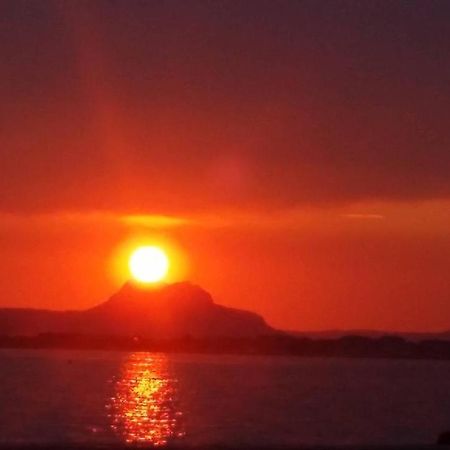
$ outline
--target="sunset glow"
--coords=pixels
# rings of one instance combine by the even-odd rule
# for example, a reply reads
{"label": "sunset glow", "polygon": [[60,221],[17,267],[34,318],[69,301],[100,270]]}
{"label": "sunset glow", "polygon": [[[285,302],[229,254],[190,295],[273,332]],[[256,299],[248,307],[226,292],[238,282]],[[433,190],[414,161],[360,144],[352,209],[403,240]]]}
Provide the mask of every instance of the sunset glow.
{"label": "sunset glow", "polygon": [[0,0],[0,170],[0,449],[29,447],[146,449],[253,448],[440,448],[450,445],[450,37],[450,1],[262,0],[206,1],[76,0]]}
{"label": "sunset glow", "polygon": [[[160,285],[188,281],[207,289],[215,299],[230,307],[257,312],[276,328],[294,330],[373,329],[393,331],[448,330],[450,312],[450,232],[450,127],[448,68],[450,2],[348,2],[281,2],[259,1],[207,2],[96,1],[2,1],[1,53],[5,67],[0,73],[0,86],[8,86],[2,96],[2,114],[0,198],[1,308],[88,310],[129,282],[150,291]],[[150,263],[130,258],[138,248],[155,245],[166,254]]]}
{"label": "sunset glow", "polygon": [[134,280],[143,283],[155,283],[163,280],[167,275],[169,267],[169,260],[167,254],[162,248],[155,246],[142,246],[133,251],[129,259],[129,270]]}

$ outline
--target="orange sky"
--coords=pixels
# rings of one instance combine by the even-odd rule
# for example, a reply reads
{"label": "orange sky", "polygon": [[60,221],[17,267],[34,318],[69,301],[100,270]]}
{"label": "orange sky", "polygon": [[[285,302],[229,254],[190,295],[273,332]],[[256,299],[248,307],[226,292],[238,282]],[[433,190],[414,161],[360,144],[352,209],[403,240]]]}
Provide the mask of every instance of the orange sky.
{"label": "orange sky", "polygon": [[156,236],[157,242],[171,241],[187,256],[187,277],[210,291],[219,303],[260,312],[274,326],[293,329],[362,328],[410,330],[446,329],[450,309],[448,271],[450,260],[450,243],[447,226],[450,216],[449,202],[439,201],[419,204],[374,204],[370,208],[360,204],[353,207],[310,209],[275,214],[260,213],[244,216],[237,214],[173,218],[161,229],[162,218],[156,217],[157,227],[152,226],[152,217],[141,217],[139,221],[109,214],[18,216],[4,216],[2,223],[2,266],[3,282],[0,286],[2,305],[13,306],[42,307],[54,309],[86,308],[104,300],[126,280],[127,274],[124,270],[118,278],[111,265],[121,245],[136,237]]}
{"label": "orange sky", "polygon": [[134,1],[24,2],[19,0],[2,2],[0,37],[1,65],[0,154],[0,305],[65,309],[89,307],[109,297],[123,282],[111,275],[111,262],[118,246],[137,235],[163,235],[186,253],[189,270],[186,276],[212,293],[217,302],[261,313],[274,326],[293,329],[368,328],[391,330],[437,330],[450,328],[450,234],[450,115],[448,5],[439,2],[419,3],[412,9],[405,3],[379,4],[303,2],[142,2]]}

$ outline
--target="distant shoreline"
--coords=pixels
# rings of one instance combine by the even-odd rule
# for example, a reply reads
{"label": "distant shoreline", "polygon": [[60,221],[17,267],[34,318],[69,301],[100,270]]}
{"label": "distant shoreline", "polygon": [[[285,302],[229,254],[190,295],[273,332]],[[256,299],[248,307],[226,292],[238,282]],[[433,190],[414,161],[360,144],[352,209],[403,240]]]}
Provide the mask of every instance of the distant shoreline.
{"label": "distant shoreline", "polygon": [[85,350],[114,351],[141,351],[171,353],[200,354],[222,354],[255,356],[260,355],[286,356],[299,357],[388,359],[403,360],[450,360],[450,342],[442,340],[425,340],[417,342],[410,341],[396,336],[385,336],[374,338],[359,336],[346,336],[334,339],[315,339],[295,337],[287,335],[263,336],[252,338],[233,338],[229,337],[211,338],[186,337],[178,339],[152,339],[136,337],[96,336],[46,333],[35,336],[0,336],[0,349],[62,349]]}

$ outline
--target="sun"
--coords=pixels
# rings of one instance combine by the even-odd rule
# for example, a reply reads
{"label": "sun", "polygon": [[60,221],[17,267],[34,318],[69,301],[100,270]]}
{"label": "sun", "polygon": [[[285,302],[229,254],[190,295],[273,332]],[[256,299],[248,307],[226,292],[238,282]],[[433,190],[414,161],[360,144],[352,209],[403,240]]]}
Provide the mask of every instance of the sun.
{"label": "sun", "polygon": [[163,280],[167,275],[169,268],[169,259],[165,251],[161,248],[157,246],[142,246],[135,249],[130,255],[128,264],[131,275],[134,280],[143,283],[156,283]]}

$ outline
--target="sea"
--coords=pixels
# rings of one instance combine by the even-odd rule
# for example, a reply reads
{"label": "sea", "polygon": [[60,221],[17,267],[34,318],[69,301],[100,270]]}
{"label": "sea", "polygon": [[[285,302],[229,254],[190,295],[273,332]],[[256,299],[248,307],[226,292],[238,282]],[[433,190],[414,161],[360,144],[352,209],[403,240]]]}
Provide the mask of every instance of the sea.
{"label": "sea", "polygon": [[182,355],[176,354],[49,350],[8,350],[0,350],[0,444],[46,445],[51,444],[65,445],[124,444],[244,447],[291,446],[419,445],[433,444],[440,432],[450,429],[450,361],[436,361],[353,359],[316,359],[270,356]]}

